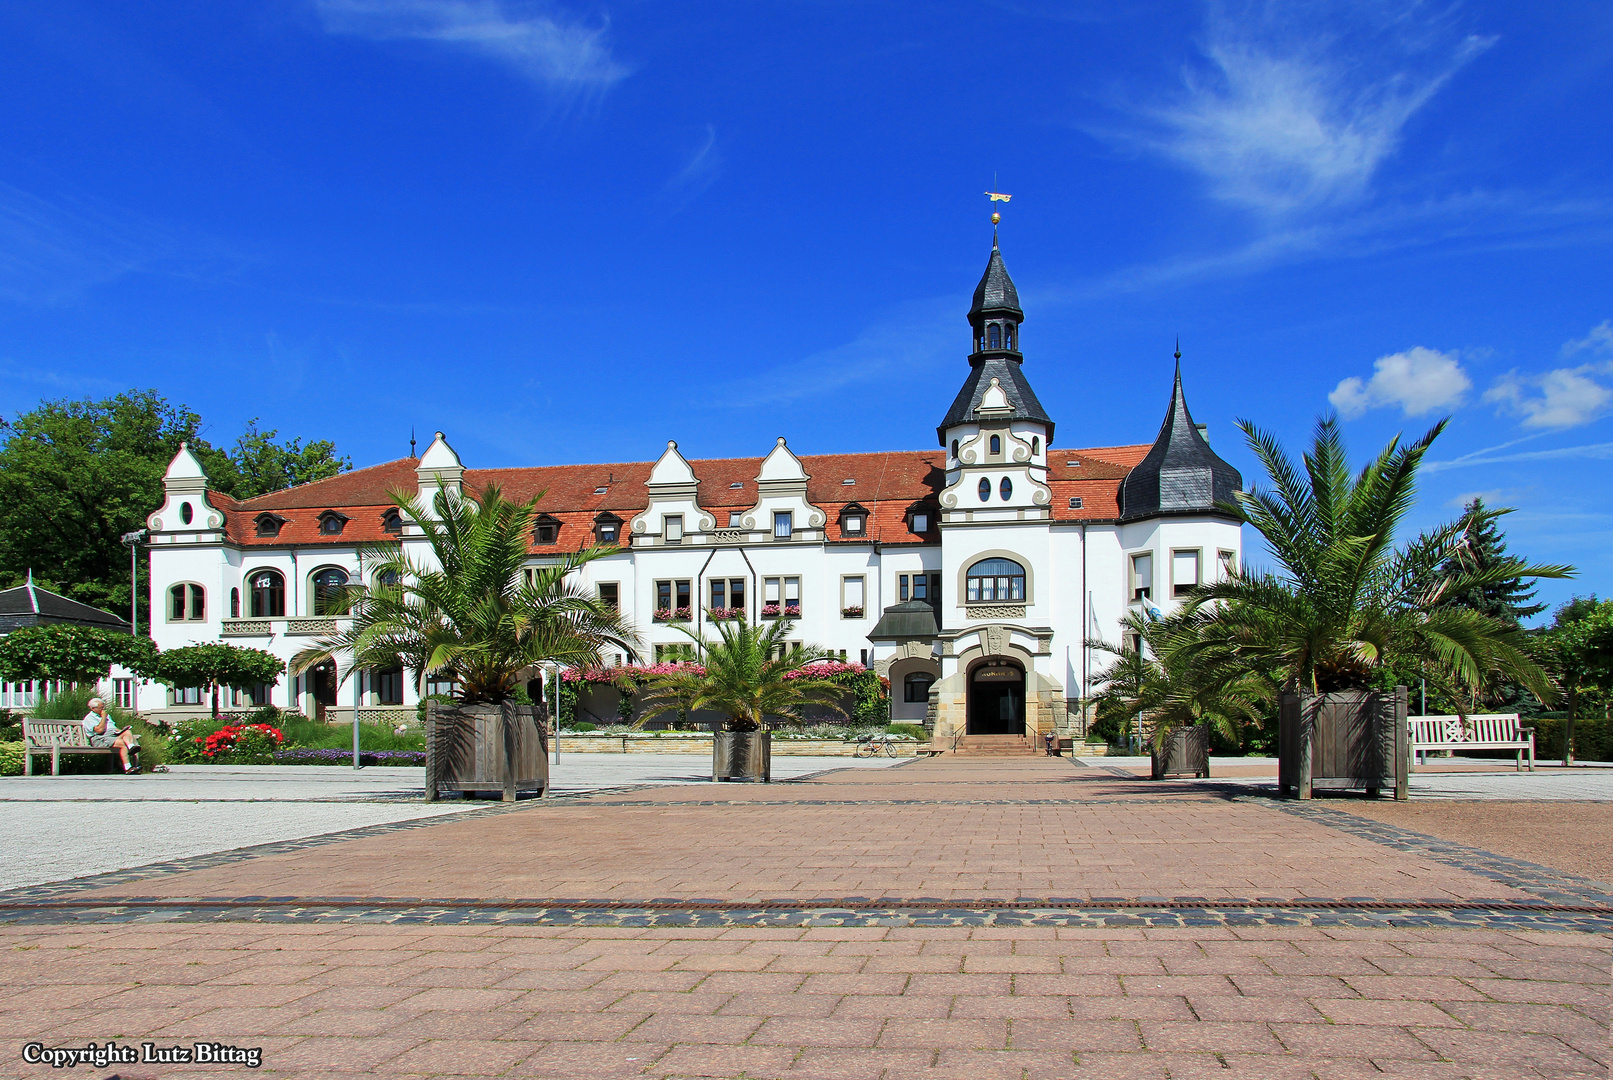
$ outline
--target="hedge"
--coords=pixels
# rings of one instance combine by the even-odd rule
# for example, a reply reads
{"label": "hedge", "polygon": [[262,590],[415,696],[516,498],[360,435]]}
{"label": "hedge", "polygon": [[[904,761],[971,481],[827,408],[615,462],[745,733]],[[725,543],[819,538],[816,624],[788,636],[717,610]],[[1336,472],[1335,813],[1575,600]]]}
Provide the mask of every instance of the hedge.
{"label": "hedge", "polygon": [[[1574,721],[1574,760],[1607,762],[1613,760],[1613,724],[1602,718],[1581,718]],[[1523,720],[1524,725],[1535,727],[1536,758],[1561,760],[1563,748],[1563,733],[1567,723],[1564,719],[1537,717]]]}

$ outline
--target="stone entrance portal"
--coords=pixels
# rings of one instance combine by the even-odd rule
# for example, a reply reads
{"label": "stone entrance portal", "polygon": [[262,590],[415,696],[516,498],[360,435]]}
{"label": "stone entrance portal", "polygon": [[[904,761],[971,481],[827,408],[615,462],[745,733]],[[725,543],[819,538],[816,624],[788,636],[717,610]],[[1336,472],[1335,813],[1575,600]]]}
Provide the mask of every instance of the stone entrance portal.
{"label": "stone entrance portal", "polygon": [[967,735],[1007,734],[1025,735],[1025,673],[1018,664],[1005,658],[994,657],[985,660],[970,671],[968,691]]}

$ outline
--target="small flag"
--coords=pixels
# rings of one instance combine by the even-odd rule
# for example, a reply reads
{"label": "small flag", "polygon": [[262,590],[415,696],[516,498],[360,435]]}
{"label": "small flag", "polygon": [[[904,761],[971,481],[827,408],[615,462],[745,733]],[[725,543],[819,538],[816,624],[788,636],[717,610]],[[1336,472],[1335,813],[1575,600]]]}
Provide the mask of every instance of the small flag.
{"label": "small flag", "polygon": [[1011,195],[1007,194],[992,192],[987,191],[986,193],[992,203],[1000,201],[1006,203],[1011,200]]}

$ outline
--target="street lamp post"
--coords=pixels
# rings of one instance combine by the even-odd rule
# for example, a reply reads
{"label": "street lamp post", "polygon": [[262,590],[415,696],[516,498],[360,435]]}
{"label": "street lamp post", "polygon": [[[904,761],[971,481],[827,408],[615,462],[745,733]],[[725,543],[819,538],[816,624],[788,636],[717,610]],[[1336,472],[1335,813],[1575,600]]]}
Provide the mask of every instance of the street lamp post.
{"label": "street lamp post", "polygon": [[[121,542],[129,547],[131,555],[131,616],[130,629],[131,635],[139,635],[138,604],[138,548],[148,535],[148,531],[143,528],[123,534],[120,538]],[[139,677],[137,673],[131,672],[130,685],[131,694],[130,703],[131,712],[138,713],[138,693]]]}

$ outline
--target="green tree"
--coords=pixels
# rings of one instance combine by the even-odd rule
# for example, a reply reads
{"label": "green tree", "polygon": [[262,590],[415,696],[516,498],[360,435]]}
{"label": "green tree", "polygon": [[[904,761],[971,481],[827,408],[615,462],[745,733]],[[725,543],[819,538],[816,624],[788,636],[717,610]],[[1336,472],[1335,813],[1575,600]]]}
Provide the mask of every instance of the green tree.
{"label": "green tree", "polygon": [[[1486,507],[1481,498],[1476,497],[1464,507],[1463,520],[1468,524],[1463,538],[1439,569],[1442,575],[1453,579],[1460,574],[1488,571],[1498,566],[1511,570],[1520,566],[1519,561],[1508,556],[1505,536],[1498,524],[1500,518],[1515,511],[1511,508],[1493,509]],[[1443,606],[1464,607],[1516,627],[1525,619],[1546,610],[1545,604],[1531,602],[1537,592],[1532,579],[1520,572],[1497,578],[1487,578],[1464,589],[1447,591]]]}
{"label": "green tree", "polygon": [[1588,598],[1575,598],[1557,611],[1552,627],[1542,636],[1548,663],[1554,670],[1566,699],[1568,714],[1565,724],[1563,764],[1571,765],[1574,725],[1582,706],[1594,693],[1602,696],[1605,718],[1608,695],[1613,692],[1613,601],[1599,601],[1592,595]]}
{"label": "green tree", "polygon": [[1236,746],[1246,727],[1259,724],[1277,695],[1276,682],[1244,661],[1226,642],[1207,643],[1201,618],[1186,609],[1166,619],[1152,619],[1130,612],[1121,624],[1122,644],[1117,645],[1101,639],[1089,639],[1088,646],[1114,658],[1095,678],[1096,692],[1089,700],[1098,729],[1124,733],[1137,721],[1156,749],[1162,749],[1175,729],[1202,723]]}
{"label": "green tree", "polygon": [[[3,425],[0,449],[0,528],[0,576],[8,583],[20,582],[31,567],[37,582],[74,599],[114,611],[128,611],[130,600],[130,556],[119,537],[142,527],[146,516],[162,502],[162,475],[182,441],[188,441],[205,468],[229,470],[227,457],[196,436],[201,417],[183,406],[172,405],[155,391],[128,392],[100,401],[52,401]],[[137,561],[142,617],[147,593],[147,559]]]}
{"label": "green tree", "polygon": [[[122,613],[130,607],[130,554],[120,537],[140,529],[163,500],[162,475],[184,441],[206,469],[211,489],[244,498],[290,484],[332,475],[351,466],[327,441],[275,443],[276,432],[258,433],[253,421],[231,455],[200,438],[201,417],[184,405],[175,405],[153,390],[132,390],[103,400],[49,401],[9,421],[0,418],[0,566],[0,587],[21,582],[31,568],[39,584],[85,603]],[[149,561],[140,557],[135,568],[141,621],[148,621]]]}
{"label": "green tree", "polygon": [[286,666],[279,658],[264,650],[214,643],[208,643],[171,649],[158,654],[150,674],[172,688],[206,688],[210,693],[214,720],[219,717],[219,690],[223,687],[246,689],[258,684],[275,684]]}
{"label": "green tree", "polygon": [[245,433],[239,438],[229,456],[235,475],[232,496],[244,500],[263,494],[331,477],[353,468],[350,458],[336,455],[334,443],[328,440],[312,440],[305,447],[300,438],[293,438],[283,443],[275,442],[279,430],[259,431],[257,417],[247,422]]}
{"label": "green tree", "polygon": [[26,679],[93,683],[108,676],[113,665],[121,665],[139,674],[150,675],[156,653],[155,647],[149,638],[100,628],[68,624],[22,627],[0,638],[0,677],[11,682]]}
{"label": "green tree", "polygon": [[633,655],[637,636],[621,614],[567,579],[578,568],[619,549],[598,547],[567,555],[559,563],[530,568],[530,578],[523,575],[540,495],[523,505],[506,501],[498,487],[490,485],[469,499],[439,492],[431,513],[417,500],[394,492],[393,499],[405,515],[420,525],[433,557],[430,563],[413,561],[396,543],[366,546],[360,553],[376,581],[395,584],[351,585],[347,598],[354,616],[351,628],[317,642],[293,657],[293,671],[299,673],[342,654],[352,654],[360,668],[404,665],[422,685],[427,674],[453,679],[456,699],[466,703],[498,703],[514,696],[523,672],[546,661],[581,667],[599,666],[603,648],[618,647]]}
{"label": "green tree", "polygon": [[1433,681],[1453,694],[1470,693],[1496,675],[1518,682],[1544,700],[1555,693],[1546,674],[1530,656],[1523,631],[1514,624],[1464,606],[1447,606],[1445,599],[1521,578],[1572,576],[1573,567],[1535,564],[1500,554],[1482,566],[1465,564],[1461,556],[1470,530],[1479,522],[1470,513],[1397,546],[1397,535],[1415,501],[1415,479],[1424,454],[1446,425],[1443,421],[1418,440],[1403,447],[1397,437],[1358,474],[1352,475],[1337,418],[1320,419],[1301,470],[1269,435],[1241,421],[1248,443],[1270,477],[1271,488],[1240,493],[1237,504],[1225,508],[1259,531],[1282,570],[1278,574],[1244,569],[1198,591],[1190,605],[1205,614],[1205,646],[1231,647],[1258,669],[1276,672],[1285,688],[1316,693],[1383,686],[1399,666],[1423,667]]}
{"label": "green tree", "polygon": [[800,673],[801,668],[821,661],[838,659],[838,655],[820,647],[792,644],[787,640],[795,625],[792,620],[781,618],[763,628],[738,619],[717,622],[719,640],[712,641],[681,625],[678,629],[693,640],[700,653],[699,664],[653,675],[646,681],[649,695],[641,721],[669,712],[711,710],[725,714],[724,730],[735,732],[758,731],[767,715],[797,723],[805,719],[801,710],[808,705],[821,705],[839,714],[843,687],[834,681]]}

